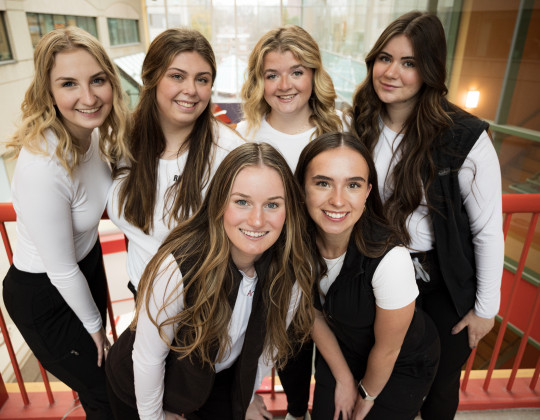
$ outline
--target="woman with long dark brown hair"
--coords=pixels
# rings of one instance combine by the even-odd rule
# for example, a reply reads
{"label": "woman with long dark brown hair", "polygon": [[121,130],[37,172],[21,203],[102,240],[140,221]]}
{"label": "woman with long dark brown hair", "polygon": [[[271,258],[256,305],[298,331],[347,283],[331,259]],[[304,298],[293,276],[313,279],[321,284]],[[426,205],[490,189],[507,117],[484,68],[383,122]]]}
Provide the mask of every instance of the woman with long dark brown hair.
{"label": "woman with long dark brown hair", "polygon": [[419,304],[430,316],[437,326],[441,342],[441,361],[431,391],[422,407],[422,418],[427,419],[453,419],[458,406],[460,370],[472,350],[491,329],[499,307],[504,245],[502,231],[501,176],[497,156],[487,131],[489,125],[446,100],[446,41],[442,24],[436,16],[427,13],[411,12],[398,18],[385,29],[366,58],[367,76],[355,93],[349,115],[352,121],[351,129],[373,154],[381,182],[379,187],[387,219],[399,231],[415,262],[420,293]]}
{"label": "woman with long dark brown hair", "polygon": [[128,145],[133,159],[127,159],[115,173],[116,179],[110,191],[107,210],[112,221],[122,230],[129,240],[127,262],[127,269],[130,280],[129,288],[135,293],[145,267],[169,232],[180,222],[186,219],[200,206],[205,191],[218,165],[228,152],[244,142],[232,129],[217,121],[211,111],[211,89],[216,76],[216,63],[213,51],[208,41],[198,31],[190,29],[168,29],[156,37],[150,46],[143,63],[142,74],[143,85],[139,103],[133,115],[133,126],[128,138]]}

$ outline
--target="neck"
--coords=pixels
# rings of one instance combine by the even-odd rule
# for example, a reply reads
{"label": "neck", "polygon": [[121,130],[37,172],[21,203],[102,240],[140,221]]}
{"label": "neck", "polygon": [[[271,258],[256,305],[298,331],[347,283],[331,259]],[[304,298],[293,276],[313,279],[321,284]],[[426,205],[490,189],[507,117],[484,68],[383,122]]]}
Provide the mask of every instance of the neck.
{"label": "neck", "polygon": [[311,129],[315,125],[309,120],[312,113],[311,108],[305,106],[305,109],[297,113],[291,114],[283,114],[271,111],[266,117],[266,120],[274,129],[283,133],[292,135],[301,133]]}
{"label": "neck", "polygon": [[333,259],[337,258],[345,253],[347,249],[350,238],[351,232],[347,232],[342,234],[335,235],[326,233],[319,231],[316,240],[317,246],[321,255],[325,258],[329,259]]}
{"label": "neck", "polygon": [[397,133],[402,133],[404,127],[407,120],[412,112],[413,104],[408,102],[396,104],[386,104],[386,111],[382,117],[384,124],[393,131]]}
{"label": "neck", "polygon": [[237,268],[248,276],[252,278],[255,274],[255,269],[254,264],[259,256],[244,255],[240,255],[233,249],[231,249],[231,256],[233,261]]}
{"label": "neck", "polygon": [[186,141],[192,129],[185,129],[183,130],[167,131],[163,130],[164,135],[165,139],[165,149],[160,157],[163,159],[175,159],[179,154],[183,153],[186,145]]}

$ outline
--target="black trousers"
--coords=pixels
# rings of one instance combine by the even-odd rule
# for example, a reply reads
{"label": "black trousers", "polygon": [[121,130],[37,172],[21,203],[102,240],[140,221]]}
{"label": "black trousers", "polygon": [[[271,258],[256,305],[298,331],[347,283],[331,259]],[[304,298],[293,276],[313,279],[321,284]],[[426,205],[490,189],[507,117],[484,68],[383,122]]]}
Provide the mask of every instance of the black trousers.
{"label": "black trousers", "polygon": [[[231,389],[233,384],[235,364],[231,367],[216,374],[213,387],[206,403],[198,410],[194,413],[183,416],[189,420],[234,420],[233,415],[231,399]],[[114,415],[115,420],[139,420],[138,412],[136,408],[129,405],[122,401],[114,392],[107,380],[107,389]],[[178,387],[185,386],[180,383]]]}
{"label": "black trousers", "polygon": [[287,363],[283,370],[278,370],[278,374],[286,396],[288,405],[287,412],[296,417],[303,417],[308,409],[308,407],[312,370],[314,345],[312,339],[302,345],[297,353]]}
{"label": "black trousers", "polygon": [[461,370],[471,352],[468,341],[468,329],[466,328],[456,335],[452,335],[451,330],[462,318],[455,309],[439,268],[435,251],[430,251],[425,254],[412,254],[417,256],[430,276],[430,283],[425,283],[421,280],[417,280],[420,291],[417,303],[433,320],[438,331],[441,347],[439,367],[430,391],[421,409],[421,415],[423,420],[450,420],[454,419],[459,403],[459,391]]}
{"label": "black trousers", "polygon": [[[3,282],[3,297],[7,311],[35,356],[47,370],[78,393],[79,398],[89,420],[113,419],[106,391],[104,364],[97,366],[97,350],[94,342],[78,318],[68,305],[45,273],[30,273],[19,270],[12,264]],[[103,325],[106,325],[106,305],[107,293],[105,272],[103,267],[101,247],[98,240],[90,253],[78,264],[85,276],[95,302],[101,314]]]}

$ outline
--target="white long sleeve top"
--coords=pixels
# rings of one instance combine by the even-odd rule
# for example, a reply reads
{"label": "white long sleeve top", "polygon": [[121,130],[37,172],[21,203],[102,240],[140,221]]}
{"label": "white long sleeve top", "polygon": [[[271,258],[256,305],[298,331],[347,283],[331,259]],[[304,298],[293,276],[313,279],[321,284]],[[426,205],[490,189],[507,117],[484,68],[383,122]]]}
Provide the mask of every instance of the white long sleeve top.
{"label": "white long sleeve top", "polygon": [[[175,226],[169,226],[169,214],[164,214],[165,198],[167,189],[176,182],[176,178],[183,172],[188,154],[187,151],[176,159],[170,160],[159,159],[158,174],[153,230],[147,235],[142,230],[128,222],[124,216],[123,211],[119,212],[118,197],[120,187],[125,178],[121,178],[114,180],[109,193],[107,207],[107,211],[110,218],[119,229],[125,234],[129,241],[127,256],[127,271],[130,280],[136,288],[147,264],[156,253],[159,247]],[[216,123],[216,145],[214,149],[214,159],[210,171],[210,179],[212,178],[221,162],[229,152],[246,142],[232,130],[220,123]],[[204,198],[208,183],[202,192]]]}
{"label": "white long sleeve top", "polygon": [[[477,315],[486,318],[491,318],[497,314],[500,303],[500,288],[504,256],[504,239],[502,231],[502,192],[500,166],[496,152],[487,133],[483,132],[469,153],[458,173],[458,180],[462,198],[469,220],[472,233],[477,275],[477,293],[474,311]],[[389,197],[394,187],[388,175],[393,169],[397,160],[392,158],[404,135],[399,135],[383,125],[381,134],[374,150],[374,158],[378,175],[380,196],[384,202]],[[433,228],[424,196],[421,204],[408,218],[407,225],[411,240],[409,248],[411,252],[427,251],[433,249],[435,240]]]}
{"label": "white long sleeve top", "polygon": [[[141,420],[160,420],[165,418],[163,408],[165,361],[169,351],[168,344],[172,343],[177,325],[168,325],[163,328],[166,337],[167,343],[162,340],[157,329],[148,316],[147,308],[143,302],[137,322],[137,331],[132,355],[134,372],[135,392],[138,412]],[[150,302],[148,309],[152,318],[159,324],[168,318],[184,310],[182,274],[174,257],[170,255],[164,262],[153,284]],[[258,278],[246,276],[242,271],[243,276],[239,288],[238,293],[229,325],[228,333],[231,345],[230,352],[224,360],[214,365],[216,373],[231,367],[241,353],[247,327],[252,308],[252,300]],[[253,393],[259,388],[263,378],[272,367],[261,354],[259,359],[258,368]],[[286,325],[290,323],[299,303],[300,291],[295,283],[289,306]],[[158,310],[164,306],[164,301],[179,284],[175,299],[167,299],[168,303],[162,312]],[[179,384],[179,388],[184,384]]]}
{"label": "white long sleeve top", "polygon": [[12,191],[13,203],[17,216],[17,245],[13,259],[15,266],[20,270],[32,273],[46,273],[67,303],[75,313],[89,333],[97,332],[102,326],[101,317],[93,299],[86,279],[77,264],[90,252],[98,238],[98,224],[105,208],[108,191],[112,181],[110,168],[101,158],[99,150],[99,134],[97,128],[92,134],[90,147],[71,177],[55,155],[58,140],[50,130],[45,133],[48,155],[32,153],[23,148],[18,158],[12,182]]}

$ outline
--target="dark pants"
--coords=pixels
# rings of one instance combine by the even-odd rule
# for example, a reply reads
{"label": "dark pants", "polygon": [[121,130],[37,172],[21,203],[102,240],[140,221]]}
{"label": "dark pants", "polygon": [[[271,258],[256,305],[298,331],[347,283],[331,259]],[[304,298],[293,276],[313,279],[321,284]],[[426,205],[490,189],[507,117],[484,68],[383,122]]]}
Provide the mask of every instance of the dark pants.
{"label": "dark pants", "polygon": [[288,362],[283,370],[278,370],[278,374],[286,396],[288,405],[287,412],[296,417],[303,417],[308,409],[308,405],[312,372],[313,358],[313,340],[303,344],[298,352]]}
{"label": "dark pants", "polygon": [[[233,416],[231,400],[231,390],[234,378],[234,372],[235,364],[233,366],[216,374],[213,387],[206,403],[198,410],[194,413],[184,416],[189,420],[233,420]],[[114,415],[115,420],[140,420],[137,409],[127,404],[117,397],[107,380],[107,389]],[[179,384],[179,387],[183,385]]]}
{"label": "dark pants", "polygon": [[423,420],[449,420],[454,419],[459,403],[459,391],[461,370],[471,352],[468,341],[468,329],[466,328],[456,335],[451,335],[451,330],[461,319],[452,302],[450,295],[439,270],[435,251],[429,251],[423,260],[419,258],[426,270],[430,275],[430,282],[426,284],[421,280],[417,280],[420,291],[420,295],[416,302],[431,318],[434,322],[439,334],[441,349],[440,360],[438,370],[430,391],[421,409],[421,415]]}
{"label": "dark pants", "polygon": [[[3,282],[3,297],[7,311],[35,356],[48,371],[77,392],[88,419],[113,419],[106,391],[104,365],[97,367],[97,350],[94,342],[78,318],[68,305],[45,273],[29,273],[20,271],[12,264]],[[106,301],[107,297],[106,280],[102,259],[101,247],[98,241],[89,254],[78,264],[88,282],[91,293],[102,317],[103,325],[106,325]]]}

